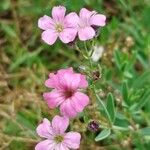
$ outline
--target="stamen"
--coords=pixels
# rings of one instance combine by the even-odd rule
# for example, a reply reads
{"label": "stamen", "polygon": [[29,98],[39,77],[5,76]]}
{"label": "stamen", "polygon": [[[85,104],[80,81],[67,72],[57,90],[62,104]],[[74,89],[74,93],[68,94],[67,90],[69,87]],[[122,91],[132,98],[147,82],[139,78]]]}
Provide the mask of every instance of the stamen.
{"label": "stamen", "polygon": [[59,31],[59,33],[63,31],[63,25],[59,24],[56,24],[55,28],[58,33]]}
{"label": "stamen", "polygon": [[57,143],[61,143],[64,139],[65,138],[61,135],[58,135],[54,137],[54,139]]}

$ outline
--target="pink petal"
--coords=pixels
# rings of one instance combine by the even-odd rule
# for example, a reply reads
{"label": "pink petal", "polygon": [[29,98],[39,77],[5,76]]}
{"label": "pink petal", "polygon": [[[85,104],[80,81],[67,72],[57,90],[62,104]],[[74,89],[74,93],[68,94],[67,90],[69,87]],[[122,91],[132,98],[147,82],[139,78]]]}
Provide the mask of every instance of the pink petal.
{"label": "pink petal", "polygon": [[78,32],[79,38],[82,42],[83,41],[91,39],[95,36],[95,32],[93,28],[91,27],[86,27],[84,28],[80,28]]}
{"label": "pink petal", "polygon": [[85,75],[81,75],[80,77],[80,81],[79,86],[80,88],[84,88],[88,87],[88,83],[86,79],[86,76]]}
{"label": "pink petal", "polygon": [[48,139],[52,138],[53,133],[51,125],[48,119],[44,118],[42,123],[38,125],[38,126],[36,130],[37,134],[41,137],[46,138],[50,138]]}
{"label": "pink petal", "polygon": [[46,15],[45,15],[39,19],[38,22],[38,27],[44,30],[51,29],[55,28],[54,27],[54,23],[52,19],[52,18]]}
{"label": "pink petal", "polygon": [[69,13],[65,18],[65,25],[68,27],[77,27],[79,20],[79,18],[77,14],[73,12],[71,13]]}
{"label": "pink petal", "polygon": [[64,73],[64,74],[60,76],[59,74],[59,79],[60,83],[65,91],[68,90],[66,91],[70,90],[69,91],[75,90],[79,87],[80,79],[81,81],[80,76],[80,74],[74,73]]}
{"label": "pink petal", "polygon": [[65,136],[64,142],[67,146],[68,147],[72,149],[78,149],[80,145],[81,135],[77,132],[68,132]]}
{"label": "pink petal", "polygon": [[60,110],[62,115],[70,118],[75,118],[73,117],[77,116],[77,113],[74,108],[72,104],[72,100],[70,99],[65,100],[62,104],[61,103]]}
{"label": "pink petal", "polygon": [[80,11],[79,15],[81,19],[86,19],[84,18],[89,19],[90,19],[90,18],[94,12],[95,11],[90,11],[85,8],[82,8]]}
{"label": "pink petal", "polygon": [[52,122],[52,126],[56,133],[59,134],[63,134],[67,128],[69,124],[69,119],[65,117],[61,117],[57,115],[53,118]]}
{"label": "pink petal", "polygon": [[35,150],[54,150],[55,146],[56,145],[54,141],[50,140],[45,140],[41,142],[40,142],[35,146]]}
{"label": "pink petal", "polygon": [[91,25],[101,26],[105,26],[106,22],[106,16],[101,14],[96,14],[92,16],[90,21]]}
{"label": "pink petal", "polygon": [[60,33],[59,36],[60,40],[64,43],[68,43],[73,41],[75,38],[77,34],[77,29],[73,28],[67,28],[63,30],[64,31]]}
{"label": "pink petal", "polygon": [[63,95],[62,91],[58,90],[53,90],[50,92],[44,93],[43,96],[45,100],[46,100],[49,107],[50,108],[52,109],[59,106],[65,99],[65,97]]}
{"label": "pink petal", "polygon": [[65,144],[61,143],[59,144],[58,144],[55,146],[55,150],[69,150],[69,148],[67,148],[67,146]]}
{"label": "pink petal", "polygon": [[54,44],[58,36],[56,32],[54,31],[56,30],[49,29],[45,31],[42,33],[42,40],[46,43],[50,45]]}
{"label": "pink petal", "polygon": [[89,97],[83,93],[79,92],[77,92],[73,95],[75,96],[72,96],[71,101],[72,101],[72,105],[76,112],[82,112],[86,105],[87,106],[89,103]]}
{"label": "pink petal", "polygon": [[51,73],[49,80],[48,78],[45,82],[45,86],[50,87],[48,88],[52,88],[61,89],[61,84],[60,86],[58,75],[57,74],[53,74],[53,76]]}
{"label": "pink petal", "polygon": [[63,20],[65,16],[66,8],[63,6],[56,6],[58,7],[53,7],[52,11],[52,15],[53,19],[55,19],[57,21],[63,21]]}
{"label": "pink petal", "polygon": [[63,75],[65,73],[73,73],[73,68],[72,67],[68,67],[70,68],[62,69],[58,70],[57,72],[58,74],[62,74]]}
{"label": "pink petal", "polygon": [[59,78],[57,77],[61,77],[66,73],[73,73],[73,68],[72,67],[65,69],[61,69],[57,71],[57,74],[51,73],[50,72],[49,79],[48,78],[45,82],[45,86],[49,87],[50,88],[54,88],[61,89],[62,88],[59,82]]}

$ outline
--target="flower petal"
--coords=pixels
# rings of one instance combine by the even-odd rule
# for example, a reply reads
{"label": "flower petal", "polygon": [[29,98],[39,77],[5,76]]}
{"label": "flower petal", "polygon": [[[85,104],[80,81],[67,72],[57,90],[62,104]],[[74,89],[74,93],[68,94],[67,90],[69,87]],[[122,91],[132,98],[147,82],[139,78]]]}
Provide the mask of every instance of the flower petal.
{"label": "flower petal", "polygon": [[61,103],[60,110],[62,115],[70,118],[75,118],[73,117],[77,116],[77,113],[74,108],[72,104],[72,100],[70,99],[65,100],[62,104]]}
{"label": "flower petal", "polygon": [[50,140],[45,140],[41,142],[40,142],[35,146],[35,150],[54,150],[55,149],[55,145],[56,145],[54,141]]}
{"label": "flower petal", "polygon": [[69,132],[65,135],[64,139],[64,143],[66,144],[66,146],[72,149],[78,149],[80,145],[81,135],[77,132]]}
{"label": "flower petal", "polygon": [[86,27],[84,28],[80,28],[78,32],[79,38],[81,41],[85,41],[91,39],[95,36],[95,32],[93,28],[91,27]]}
{"label": "flower petal", "polygon": [[71,91],[76,90],[79,86],[80,80],[81,82],[80,75],[81,74],[73,73],[64,73],[63,75],[59,75],[59,79],[60,83],[65,91],[67,90]]}
{"label": "flower petal", "polygon": [[88,9],[84,8],[83,7],[80,11],[79,15],[81,19],[90,19],[90,18],[94,12],[95,11],[89,11]]}
{"label": "flower petal", "polygon": [[39,19],[38,22],[38,27],[44,30],[50,29],[54,29],[54,23],[51,17],[50,17],[46,15],[45,15]]}
{"label": "flower petal", "polygon": [[45,31],[42,33],[42,40],[46,43],[50,45],[53,45],[55,42],[58,36],[56,32],[54,31],[56,30],[49,29]]}
{"label": "flower petal", "polygon": [[43,94],[43,96],[47,103],[50,109],[51,108],[52,109],[59,106],[65,99],[65,97],[63,95],[62,91],[58,90],[52,90],[51,92],[47,92]]}
{"label": "flower petal", "polygon": [[73,41],[75,38],[77,34],[77,29],[73,28],[67,28],[63,30],[64,31],[60,33],[59,36],[60,40],[64,43],[68,43]]}
{"label": "flower petal", "polygon": [[53,118],[52,122],[52,126],[55,131],[55,133],[60,134],[64,133],[67,128],[69,124],[69,119],[65,117],[61,117],[57,115]]}
{"label": "flower petal", "polygon": [[65,73],[73,73],[73,68],[72,67],[68,67],[70,68],[62,69],[58,70],[57,72],[58,74],[62,74],[63,75]]}
{"label": "flower petal", "polygon": [[69,150],[69,148],[63,143],[59,143],[61,144],[58,144],[55,146],[55,150]]}
{"label": "flower petal", "polygon": [[68,13],[70,14],[66,15],[65,20],[65,26],[70,27],[75,27],[76,28],[78,24],[79,20],[79,16],[74,12],[71,12],[73,13]]}
{"label": "flower petal", "polygon": [[86,79],[86,76],[85,75],[81,75],[80,77],[80,81],[79,86],[80,88],[84,88],[88,87],[88,83]]}
{"label": "flower petal", "polygon": [[83,93],[79,92],[77,92],[73,95],[75,96],[72,96],[71,101],[72,101],[72,105],[76,112],[82,112],[85,106],[87,106],[89,103],[89,97]]}
{"label": "flower petal", "polygon": [[92,16],[90,20],[91,25],[101,26],[105,26],[106,22],[106,16],[101,14],[96,14]]}
{"label": "flower petal", "polygon": [[42,123],[38,125],[37,129],[36,130],[37,134],[41,137],[46,138],[51,138],[53,134],[53,133],[52,129],[51,124],[48,119],[44,118]]}
{"label": "flower petal", "polygon": [[57,7],[53,7],[52,12],[52,16],[54,20],[55,18],[55,21],[63,21],[63,20],[65,16],[66,8],[63,6],[55,6]]}

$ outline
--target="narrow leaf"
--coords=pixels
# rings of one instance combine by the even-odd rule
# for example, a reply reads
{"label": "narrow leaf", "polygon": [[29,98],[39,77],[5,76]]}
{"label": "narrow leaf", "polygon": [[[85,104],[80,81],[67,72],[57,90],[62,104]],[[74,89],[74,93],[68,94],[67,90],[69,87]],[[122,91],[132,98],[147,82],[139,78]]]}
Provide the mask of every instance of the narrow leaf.
{"label": "narrow leaf", "polygon": [[145,127],[147,128],[142,128],[140,131],[142,135],[147,136],[149,136],[150,138],[150,127]]}
{"label": "narrow leaf", "polygon": [[124,82],[122,85],[122,93],[123,99],[125,103],[125,104],[129,106],[130,104],[130,102],[128,96],[128,89],[127,82]]}
{"label": "narrow leaf", "polygon": [[150,90],[147,90],[139,101],[136,106],[136,109],[140,109],[141,108],[146,104],[149,99],[150,101]]}
{"label": "narrow leaf", "polygon": [[108,112],[110,116],[111,122],[113,123],[115,119],[115,112],[114,99],[112,94],[110,93],[109,92],[107,99],[107,106],[106,107]]}
{"label": "narrow leaf", "polygon": [[111,132],[110,129],[103,129],[105,130],[101,131],[95,139],[96,142],[102,140],[106,138],[110,135]]}

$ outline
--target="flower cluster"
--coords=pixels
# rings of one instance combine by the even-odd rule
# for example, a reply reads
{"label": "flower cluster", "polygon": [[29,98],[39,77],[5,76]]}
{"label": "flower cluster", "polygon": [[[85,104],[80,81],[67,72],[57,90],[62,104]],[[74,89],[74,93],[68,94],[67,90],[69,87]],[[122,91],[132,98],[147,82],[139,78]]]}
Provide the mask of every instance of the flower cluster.
{"label": "flower cluster", "polygon": [[45,15],[38,20],[38,26],[43,30],[44,30],[42,34],[42,40],[48,44],[50,45],[54,44],[58,37],[63,43],[68,43],[74,41],[77,35],[78,35],[78,37],[81,41],[85,41],[93,38],[96,34],[95,27],[100,27],[105,26],[106,17],[104,15],[100,14],[99,14],[95,11],[90,11],[85,8],[82,8],[79,13],[79,17],[75,12],[72,12],[66,15],[66,8],[63,6],[56,6],[58,7],[53,7],[52,12],[52,17]]}
{"label": "flower cluster", "polygon": [[[79,73],[75,73],[72,68],[61,69],[54,73],[50,73],[48,78],[45,82],[45,86],[52,90],[43,94],[44,99],[47,103],[50,109],[53,109],[59,106],[60,110],[61,116],[57,116],[57,115],[53,118],[51,123],[48,119],[44,118],[42,123],[38,125],[37,130],[37,134],[41,137],[46,139],[36,145],[35,150],[60,150],[79,149],[81,136],[78,132],[71,132],[65,133],[66,130],[69,125],[69,118],[73,118],[77,116],[89,103],[89,98],[83,91],[88,87],[88,83],[86,79],[86,76]],[[90,11],[84,8],[80,9],[79,17],[74,11],[66,15],[66,8],[62,6],[56,6],[58,7],[53,7],[52,12],[52,17],[47,16],[45,15],[38,20],[38,26],[43,30],[42,37],[43,41],[50,45],[54,44],[58,37],[63,43],[68,43],[74,41],[77,35],[81,41],[92,39],[96,35],[95,26],[97,27],[104,26],[106,18],[103,14],[99,14],[95,11]],[[89,127],[96,131],[97,127],[96,124],[91,123]]]}

